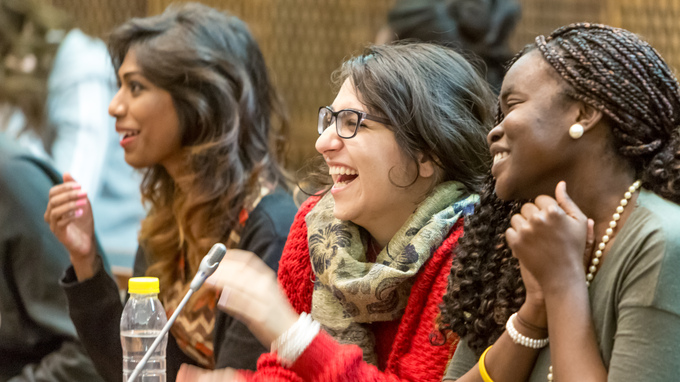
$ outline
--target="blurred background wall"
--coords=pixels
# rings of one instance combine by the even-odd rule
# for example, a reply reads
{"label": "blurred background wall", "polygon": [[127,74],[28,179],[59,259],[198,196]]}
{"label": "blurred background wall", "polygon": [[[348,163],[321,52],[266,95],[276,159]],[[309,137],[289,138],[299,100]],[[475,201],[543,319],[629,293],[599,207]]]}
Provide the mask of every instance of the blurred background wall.
{"label": "blurred background wall", "polygon": [[[343,59],[355,54],[372,41],[380,27],[385,24],[387,13],[395,0],[200,0],[205,4],[229,11],[246,21],[260,44],[275,81],[290,110],[291,122],[289,165],[292,169],[297,169],[305,159],[314,154],[314,143],[316,139],[316,114],[318,107],[332,103],[335,89],[330,80],[330,75],[341,63]],[[680,0],[520,0],[522,7],[522,17],[511,39],[514,51],[518,50],[539,34],[548,34],[557,27],[578,21],[599,22],[625,28],[641,35],[659,51],[673,68],[680,68],[680,4]],[[86,32],[104,38],[110,29],[131,17],[140,17],[160,13],[173,0],[46,0],[72,14],[77,24]]]}

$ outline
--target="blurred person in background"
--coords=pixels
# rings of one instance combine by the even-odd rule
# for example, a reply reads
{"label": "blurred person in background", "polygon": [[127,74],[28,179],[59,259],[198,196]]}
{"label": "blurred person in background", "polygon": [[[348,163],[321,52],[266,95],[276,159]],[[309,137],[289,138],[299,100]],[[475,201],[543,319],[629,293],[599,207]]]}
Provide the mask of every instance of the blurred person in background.
{"label": "blurred person in background", "polygon": [[378,44],[398,40],[409,39],[448,46],[463,54],[484,75],[494,91],[499,92],[505,70],[504,65],[513,56],[509,44],[509,39],[520,17],[520,6],[517,0],[397,0],[393,8],[389,11],[387,25],[379,31],[376,39]]}
{"label": "blurred person in background", "polygon": [[[59,43],[50,41],[63,37],[63,26],[67,24],[61,14],[37,2],[1,0],[0,5],[0,260],[2,277],[0,277],[0,381],[24,382],[31,381],[99,381],[94,366],[77,338],[76,331],[68,315],[66,296],[59,286],[59,278],[69,261],[68,252],[51,233],[41,216],[47,202],[47,193],[52,186],[60,181],[60,176],[50,164],[46,142],[54,140],[46,137],[56,134],[55,127],[48,122],[46,107],[49,75]],[[34,149],[22,147],[19,141]]]}
{"label": "blurred person in background", "polygon": [[[120,87],[109,106],[109,113],[116,118],[116,131],[121,134],[125,162],[143,172],[142,196],[151,208],[142,223],[133,276],[154,276],[160,279],[160,299],[168,315],[172,315],[185,295],[203,257],[216,242],[258,253],[264,263],[275,271],[296,210],[281,165],[287,127],[286,113],[270,81],[265,62],[258,45],[243,22],[238,18],[197,3],[171,6],[161,15],[133,19],[116,28],[109,37],[109,49]],[[93,244],[94,227],[91,206],[77,181],[66,175],[63,184],[52,188],[45,216],[54,233],[69,250],[72,265],[62,279],[67,295],[71,315],[80,336],[101,375],[108,381],[119,382],[123,377],[119,319],[123,308],[114,282],[101,267],[101,255]],[[181,364],[186,363],[209,368],[233,367],[254,369],[259,355],[267,351],[241,322],[215,309],[218,294],[204,287],[193,295],[170,329],[167,348],[167,379],[173,382]]]}
{"label": "blurred person in background", "polygon": [[4,132],[0,132],[0,265],[0,382],[43,382],[102,381],[77,338],[76,331],[68,313],[66,297],[59,285],[60,276],[69,264],[69,254],[62,244],[51,233],[49,227],[42,218],[50,187],[59,182],[61,178],[50,164],[32,154]]}
{"label": "blurred person in background", "polygon": [[51,162],[59,172],[69,172],[87,193],[94,207],[98,236],[112,265],[131,269],[136,248],[139,223],[144,214],[139,189],[141,176],[125,163],[113,119],[107,113],[108,104],[115,93],[115,78],[105,44],[100,40],[86,35],[78,29],[72,28],[68,16],[40,0],[0,0],[0,130],[13,137],[35,155]]}

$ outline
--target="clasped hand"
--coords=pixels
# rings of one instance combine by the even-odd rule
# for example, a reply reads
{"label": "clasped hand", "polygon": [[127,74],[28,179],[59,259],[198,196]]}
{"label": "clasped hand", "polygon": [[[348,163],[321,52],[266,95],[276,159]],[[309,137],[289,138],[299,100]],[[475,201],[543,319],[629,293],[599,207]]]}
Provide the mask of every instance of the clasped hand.
{"label": "clasped hand", "polygon": [[531,294],[542,295],[549,292],[564,290],[563,288],[577,282],[582,282],[585,286],[585,265],[588,261],[594,240],[592,220],[588,219],[567,194],[566,183],[562,181],[557,185],[554,198],[544,195],[538,196],[533,203],[525,203],[520,212],[511,218],[511,227],[506,230],[506,239],[514,257],[519,259],[528,299]]}

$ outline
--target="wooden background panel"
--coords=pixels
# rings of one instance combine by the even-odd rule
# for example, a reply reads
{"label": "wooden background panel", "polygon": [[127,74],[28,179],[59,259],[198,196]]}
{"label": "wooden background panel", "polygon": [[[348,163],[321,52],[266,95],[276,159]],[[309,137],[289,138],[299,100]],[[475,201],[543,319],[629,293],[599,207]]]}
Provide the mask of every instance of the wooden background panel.
{"label": "wooden background panel", "polygon": [[[271,71],[273,80],[289,107],[291,123],[289,162],[293,168],[298,168],[306,158],[314,155],[314,143],[318,135],[316,131],[316,114],[318,107],[332,103],[336,88],[331,82],[331,73],[339,67],[344,60],[361,51],[373,38],[386,19],[387,10],[392,6],[394,0],[246,0],[203,0],[200,2],[219,9],[227,10],[247,22],[253,34],[258,41]],[[148,0],[150,14],[162,12],[171,0]]]}
{"label": "wooden background panel", "polygon": [[608,0],[608,8],[606,14],[611,24],[630,30],[640,35],[660,52],[669,65],[677,70],[680,66],[680,22],[680,0]]}
{"label": "wooden background panel", "polygon": [[522,18],[518,24],[514,34],[511,38],[511,45],[515,51],[518,51],[527,44],[533,43],[536,36],[541,35],[549,35],[552,31],[561,26],[576,22],[601,22],[601,15],[603,8],[602,0],[519,0],[522,7]]}
{"label": "wooden background panel", "polygon": [[104,38],[109,31],[114,27],[133,17],[145,17],[147,14],[147,0],[44,0],[47,2],[69,13],[78,27],[88,34]]}
{"label": "wooden background panel", "polygon": [[[271,71],[273,80],[289,106],[291,121],[291,149],[289,156],[291,167],[296,169],[304,159],[314,154],[316,111],[319,106],[331,103],[335,88],[331,85],[330,76],[343,60],[357,53],[373,39],[377,31],[386,21],[387,12],[396,0],[201,0],[207,5],[230,11],[247,22],[261,47]],[[663,55],[672,67],[680,68],[680,0],[520,0],[522,7],[522,17],[511,40],[511,46],[516,51],[534,39],[537,34],[547,35],[557,27],[579,21],[600,22],[622,27],[642,35]],[[102,37],[113,27],[131,17],[159,14],[172,0],[47,0],[71,13],[85,32]]]}

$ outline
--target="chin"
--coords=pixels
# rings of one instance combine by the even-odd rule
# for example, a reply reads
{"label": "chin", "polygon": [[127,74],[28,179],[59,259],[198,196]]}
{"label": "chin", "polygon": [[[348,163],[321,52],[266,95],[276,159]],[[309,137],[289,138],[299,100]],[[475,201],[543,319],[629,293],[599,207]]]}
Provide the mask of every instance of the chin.
{"label": "chin", "polygon": [[143,162],[136,160],[133,158],[128,158],[127,155],[124,159],[127,164],[135,169],[140,170],[138,169],[143,169],[150,166],[145,165]]}
{"label": "chin", "polygon": [[495,185],[494,190],[496,197],[505,202],[509,202],[515,200],[526,199],[526,196],[524,195],[516,189],[507,184],[501,180],[499,181],[497,178]]}
{"label": "chin", "polygon": [[511,195],[512,194],[508,188],[504,183],[502,178],[495,178],[494,189],[495,196],[504,201],[508,201],[513,199]]}
{"label": "chin", "polygon": [[334,217],[340,220],[347,220],[345,217],[349,215],[341,208],[340,209],[336,203],[333,210],[333,213]]}

